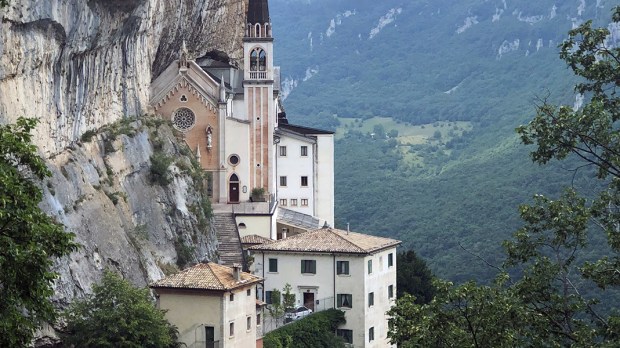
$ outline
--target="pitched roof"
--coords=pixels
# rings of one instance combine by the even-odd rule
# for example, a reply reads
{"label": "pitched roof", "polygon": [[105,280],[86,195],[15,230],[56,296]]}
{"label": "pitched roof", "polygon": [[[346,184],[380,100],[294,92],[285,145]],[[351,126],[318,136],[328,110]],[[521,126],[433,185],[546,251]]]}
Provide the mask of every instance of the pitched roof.
{"label": "pitched roof", "polygon": [[263,244],[273,242],[273,241],[274,240],[254,234],[252,235],[248,235],[241,238],[242,245],[243,244]]}
{"label": "pitched roof", "polygon": [[264,251],[305,252],[344,253],[363,254],[367,254],[387,248],[397,246],[402,241],[381,237],[329,228],[320,228],[266,244],[253,246],[249,250]]}
{"label": "pitched roof", "polygon": [[262,281],[262,278],[253,275],[245,272],[241,272],[241,280],[236,280],[233,275],[233,268],[209,262],[198,264],[173,275],[161,279],[150,286],[152,288],[169,288],[188,289],[215,290],[226,291]]}
{"label": "pitched roof", "polygon": [[298,125],[294,125],[289,123],[279,123],[278,126],[280,128],[286,129],[291,131],[305,135],[329,134],[334,134],[334,132],[320,129],[302,126]]}

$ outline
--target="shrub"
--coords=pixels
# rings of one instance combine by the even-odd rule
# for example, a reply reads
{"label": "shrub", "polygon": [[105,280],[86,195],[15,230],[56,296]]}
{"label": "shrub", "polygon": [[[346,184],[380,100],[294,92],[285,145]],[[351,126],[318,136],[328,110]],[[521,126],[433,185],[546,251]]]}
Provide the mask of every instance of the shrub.
{"label": "shrub", "polygon": [[305,347],[314,347],[318,348],[325,347],[345,347],[343,340],[334,334],[338,326],[346,322],[344,312],[336,309],[331,309],[313,314],[303,319],[272,331],[265,335],[263,342],[265,348],[282,348]]}
{"label": "shrub", "polygon": [[157,184],[161,186],[166,186],[171,183],[171,178],[168,169],[172,162],[172,158],[161,153],[156,153],[150,157],[151,162],[150,173],[150,177],[151,183]]}

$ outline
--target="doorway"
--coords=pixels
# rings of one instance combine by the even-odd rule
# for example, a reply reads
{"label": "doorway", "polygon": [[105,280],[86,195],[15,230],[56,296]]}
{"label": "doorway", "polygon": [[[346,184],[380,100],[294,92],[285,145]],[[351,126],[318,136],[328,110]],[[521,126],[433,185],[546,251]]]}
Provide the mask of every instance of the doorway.
{"label": "doorway", "polygon": [[229,203],[239,203],[240,194],[239,193],[239,179],[237,175],[236,174],[232,174],[229,180]]}
{"label": "doorway", "polygon": [[216,343],[214,339],[214,327],[212,327],[208,326],[210,327],[205,327],[205,334],[206,348],[217,348]]}
{"label": "doorway", "polygon": [[310,309],[314,312],[315,308],[314,303],[315,305],[315,294],[312,292],[304,292],[303,294],[303,298],[304,306]]}

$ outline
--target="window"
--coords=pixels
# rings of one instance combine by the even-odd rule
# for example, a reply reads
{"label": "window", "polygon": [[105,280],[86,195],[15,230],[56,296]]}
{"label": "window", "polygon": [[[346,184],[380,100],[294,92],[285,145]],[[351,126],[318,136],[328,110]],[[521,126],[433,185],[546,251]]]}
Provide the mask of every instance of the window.
{"label": "window", "polygon": [[308,177],[306,176],[302,176],[301,179],[301,186],[303,187],[307,187],[308,185]]}
{"label": "window", "polygon": [[337,261],[336,265],[337,269],[337,274],[340,275],[349,275],[349,261]]}
{"label": "window", "polygon": [[246,330],[251,330],[251,325],[252,317],[250,316],[249,315],[246,319]]}
{"label": "window", "polygon": [[229,325],[229,335],[230,337],[234,336],[234,322],[231,322]]}
{"label": "window", "polygon": [[291,206],[297,206],[298,204],[297,205],[298,200],[296,199],[292,199],[290,200]]}
{"label": "window", "polygon": [[337,307],[341,307],[352,308],[352,295],[350,294],[337,294]]}
{"label": "window", "polygon": [[269,265],[268,272],[274,273],[278,272],[278,259],[273,258],[269,258]]}
{"label": "window", "polygon": [[231,302],[234,301],[234,295],[232,292],[229,297]]}
{"label": "window", "polygon": [[308,147],[306,146],[301,146],[301,156],[308,156]]}
{"label": "window", "polygon": [[261,325],[261,314],[259,313],[257,313],[256,320],[256,325],[259,326]]}
{"label": "window", "polygon": [[231,165],[235,166],[239,164],[240,160],[240,157],[238,155],[234,154],[229,156],[228,161]]}
{"label": "window", "polygon": [[301,199],[301,206],[308,206],[308,199]]}
{"label": "window", "polygon": [[305,273],[316,274],[316,260],[301,260],[301,273]]}
{"label": "window", "polygon": [[392,267],[393,265],[393,253],[389,253],[388,256],[388,267]]}
{"label": "window", "polygon": [[368,274],[371,274],[372,272],[372,260],[368,260]]}
{"label": "window", "polygon": [[265,71],[266,67],[266,56],[265,51],[259,48],[255,48],[251,53],[250,56],[250,71]]}
{"label": "window", "polygon": [[174,112],[172,120],[173,126],[180,131],[185,132],[192,128],[195,124],[196,119],[195,115],[193,111],[187,108],[179,108]]}
{"label": "window", "polygon": [[370,292],[368,295],[368,305],[369,307],[374,306],[374,292]]}
{"label": "window", "polygon": [[374,327],[371,327],[369,330],[369,342],[374,340]]}
{"label": "window", "polygon": [[394,297],[393,285],[389,285],[388,288],[388,298],[390,299]]}
{"label": "window", "polygon": [[280,146],[279,148],[280,152],[280,156],[284,157],[287,156],[287,147],[285,146]]}
{"label": "window", "polygon": [[287,177],[285,176],[280,176],[280,186],[286,187],[287,185]]}
{"label": "window", "polygon": [[265,302],[266,304],[270,304],[274,303],[272,301],[272,291],[266,291],[265,294]]}
{"label": "window", "polygon": [[353,332],[352,330],[342,329],[337,329],[337,331],[336,333],[338,337],[342,337],[346,344],[347,343],[352,344],[353,342]]}
{"label": "window", "polygon": [[246,292],[247,296],[251,296],[251,288],[249,290],[248,288]]}
{"label": "window", "polygon": [[280,205],[283,206],[287,206],[287,199],[280,199]]}

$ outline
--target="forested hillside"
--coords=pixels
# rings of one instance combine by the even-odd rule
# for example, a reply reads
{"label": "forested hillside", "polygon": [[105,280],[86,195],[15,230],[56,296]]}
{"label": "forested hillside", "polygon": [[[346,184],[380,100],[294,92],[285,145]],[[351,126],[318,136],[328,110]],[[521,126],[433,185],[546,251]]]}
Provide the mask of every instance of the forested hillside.
{"label": "forested hillside", "polygon": [[338,228],[350,223],[352,229],[399,238],[429,261],[429,266],[441,277],[459,281],[470,279],[488,280],[495,272],[471,254],[477,254],[496,264],[504,258],[499,244],[520,226],[517,207],[538,192],[557,196],[563,186],[572,185],[587,192],[582,179],[592,174],[567,162],[544,167],[532,164],[528,156],[528,148],[520,144],[513,130],[533,117],[535,105],[546,99],[555,103],[580,104],[572,89],[575,80],[558,56],[558,47],[570,29],[588,19],[602,26],[609,21],[612,7],[619,5],[620,1],[588,0],[550,1],[474,0],[382,1],[356,0],[271,0],[270,5],[276,43],[276,63],[282,67],[287,115],[293,122],[337,130],[336,157],[336,223]]}

